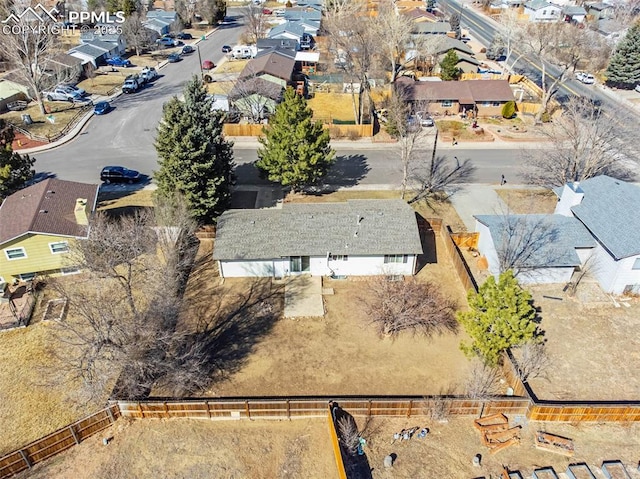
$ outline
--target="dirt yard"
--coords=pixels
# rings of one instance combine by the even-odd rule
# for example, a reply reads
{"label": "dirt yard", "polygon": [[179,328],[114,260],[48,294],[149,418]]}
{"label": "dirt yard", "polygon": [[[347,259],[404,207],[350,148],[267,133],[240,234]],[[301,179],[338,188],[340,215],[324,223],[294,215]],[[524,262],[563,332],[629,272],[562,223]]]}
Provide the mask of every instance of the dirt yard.
{"label": "dirt yard", "polygon": [[510,211],[516,214],[553,214],[557,202],[557,197],[553,191],[546,189],[522,189],[496,188],[495,191],[507,205]]}
{"label": "dirt yard", "polygon": [[[530,478],[534,469],[552,466],[557,473],[564,473],[570,463],[586,462],[597,477],[605,477],[597,472],[603,460],[621,460],[635,479],[640,477],[640,473],[634,472],[638,462],[638,449],[640,445],[640,424],[578,424],[529,422],[524,418],[510,417],[512,427],[517,419],[519,424],[523,425],[520,444],[509,447],[493,455],[482,445],[479,432],[473,426],[473,418],[451,418],[447,424],[420,418],[401,419],[391,418],[375,418],[369,423],[364,435],[368,445],[364,449],[371,468],[373,479],[404,479],[445,477],[450,478],[499,477],[504,465],[511,471],[520,471],[523,477]],[[575,446],[575,455],[571,458],[551,452],[535,449],[533,435],[538,429],[572,439]],[[425,439],[414,437],[408,441],[393,441],[393,433],[415,426],[428,427],[429,433]],[[384,457],[391,454],[397,455],[393,468],[387,470],[383,465]],[[480,467],[472,465],[472,459],[477,454],[482,454]],[[360,428],[364,427],[365,418],[357,418]]]}
{"label": "dirt yard", "polygon": [[570,400],[638,400],[640,396],[640,377],[637,373],[640,368],[640,338],[634,333],[640,326],[640,300],[618,301],[618,306],[593,283],[583,282],[579,287],[577,295],[583,303],[562,292],[562,285],[531,287],[536,305],[541,308],[542,322],[551,360],[551,364],[546,378],[531,380],[531,386],[540,399]]}
{"label": "dirt yard", "polygon": [[[327,421],[322,419],[313,420],[257,422],[217,422],[190,420],[147,420],[129,421],[122,418],[110,429],[102,432],[70,450],[38,465],[29,473],[17,477],[40,479],[94,478],[99,479],[152,478],[175,479],[181,478],[198,479],[212,478],[245,479],[278,478],[315,478],[322,479],[336,477],[336,467],[331,445]],[[103,445],[102,439],[112,437],[107,447]]]}

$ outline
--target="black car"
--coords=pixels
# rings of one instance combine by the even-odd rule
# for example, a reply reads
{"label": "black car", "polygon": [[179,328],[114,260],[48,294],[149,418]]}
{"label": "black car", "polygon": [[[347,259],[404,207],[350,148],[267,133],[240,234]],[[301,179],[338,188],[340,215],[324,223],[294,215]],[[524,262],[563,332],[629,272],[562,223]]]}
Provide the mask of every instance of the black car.
{"label": "black car", "polygon": [[232,47],[228,45],[224,45],[222,48],[222,52],[225,53],[230,53],[232,51]]}
{"label": "black car", "polygon": [[181,55],[178,53],[173,53],[169,55],[167,59],[169,63],[175,63],[180,61],[181,59]]}
{"label": "black car", "polygon": [[137,171],[128,169],[124,167],[120,166],[107,166],[102,169],[100,176],[100,180],[108,184],[114,182],[126,182],[130,184],[134,183],[140,179],[140,173]]}
{"label": "black car", "polygon": [[181,32],[176,35],[177,40],[178,39],[183,40],[188,40],[193,39],[193,36],[189,33]]}
{"label": "black car", "polygon": [[194,52],[195,50],[193,46],[189,45],[185,45],[182,49],[182,54],[189,54]]}

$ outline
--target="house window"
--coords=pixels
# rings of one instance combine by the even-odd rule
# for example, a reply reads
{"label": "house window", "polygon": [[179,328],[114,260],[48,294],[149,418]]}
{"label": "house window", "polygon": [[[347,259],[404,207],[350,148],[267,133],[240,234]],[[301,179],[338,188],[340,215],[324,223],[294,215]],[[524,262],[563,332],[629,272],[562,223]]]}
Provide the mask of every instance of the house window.
{"label": "house window", "polygon": [[64,241],[63,242],[49,243],[49,246],[52,254],[56,254],[65,253],[69,252],[69,249],[68,242]]}
{"label": "house window", "polygon": [[60,271],[61,275],[69,275],[76,274],[80,273],[80,269],[77,267],[67,267],[65,268],[61,268]]}
{"label": "house window", "polygon": [[408,259],[408,255],[385,255],[384,258],[384,263],[407,263]]}
{"label": "house window", "polygon": [[547,10],[543,10],[542,13],[543,16],[546,16],[547,14]]}
{"label": "house window", "polygon": [[330,257],[331,261],[348,261],[348,255],[331,255]]}
{"label": "house window", "polygon": [[486,102],[482,102],[482,106],[484,107],[488,107],[491,106],[491,102],[489,101],[484,101]]}
{"label": "house window", "polygon": [[443,100],[441,103],[441,105],[442,107],[449,108],[453,106],[453,101],[451,100]]}
{"label": "house window", "polygon": [[19,277],[21,281],[31,281],[35,278],[36,274],[37,273],[27,273],[23,274],[19,274]]}
{"label": "house window", "polygon": [[502,105],[501,102],[495,101],[491,103],[491,106],[496,107],[500,107]]}
{"label": "house window", "polygon": [[24,247],[21,247],[17,248],[5,249],[5,254],[8,260],[12,260],[26,258],[27,256]]}
{"label": "house window", "polygon": [[640,256],[638,259],[637,257],[632,267],[632,270],[640,270]]}

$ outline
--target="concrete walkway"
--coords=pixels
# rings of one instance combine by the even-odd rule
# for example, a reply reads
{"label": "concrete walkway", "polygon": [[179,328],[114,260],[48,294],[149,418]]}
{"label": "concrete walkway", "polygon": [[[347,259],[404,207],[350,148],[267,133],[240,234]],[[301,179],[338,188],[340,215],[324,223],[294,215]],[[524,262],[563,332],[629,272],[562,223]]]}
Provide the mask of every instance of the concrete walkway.
{"label": "concrete walkway", "polygon": [[502,187],[483,184],[467,184],[452,194],[450,200],[455,209],[469,231],[475,231],[475,222],[474,215],[482,215],[503,214],[508,211],[507,206],[494,189]]}
{"label": "concrete walkway", "polygon": [[284,317],[290,318],[307,317],[324,317],[324,309],[322,295],[322,278],[317,276],[302,275],[288,277],[285,284],[284,307]]}

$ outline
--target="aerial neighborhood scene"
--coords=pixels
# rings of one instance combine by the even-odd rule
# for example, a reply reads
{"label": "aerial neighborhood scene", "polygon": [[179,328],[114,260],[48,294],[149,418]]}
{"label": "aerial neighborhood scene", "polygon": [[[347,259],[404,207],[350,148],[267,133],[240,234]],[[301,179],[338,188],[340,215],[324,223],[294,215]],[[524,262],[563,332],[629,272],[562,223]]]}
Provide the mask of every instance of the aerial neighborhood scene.
{"label": "aerial neighborhood scene", "polygon": [[640,0],[0,0],[0,430],[0,478],[103,478],[584,479],[640,479],[640,59]]}

